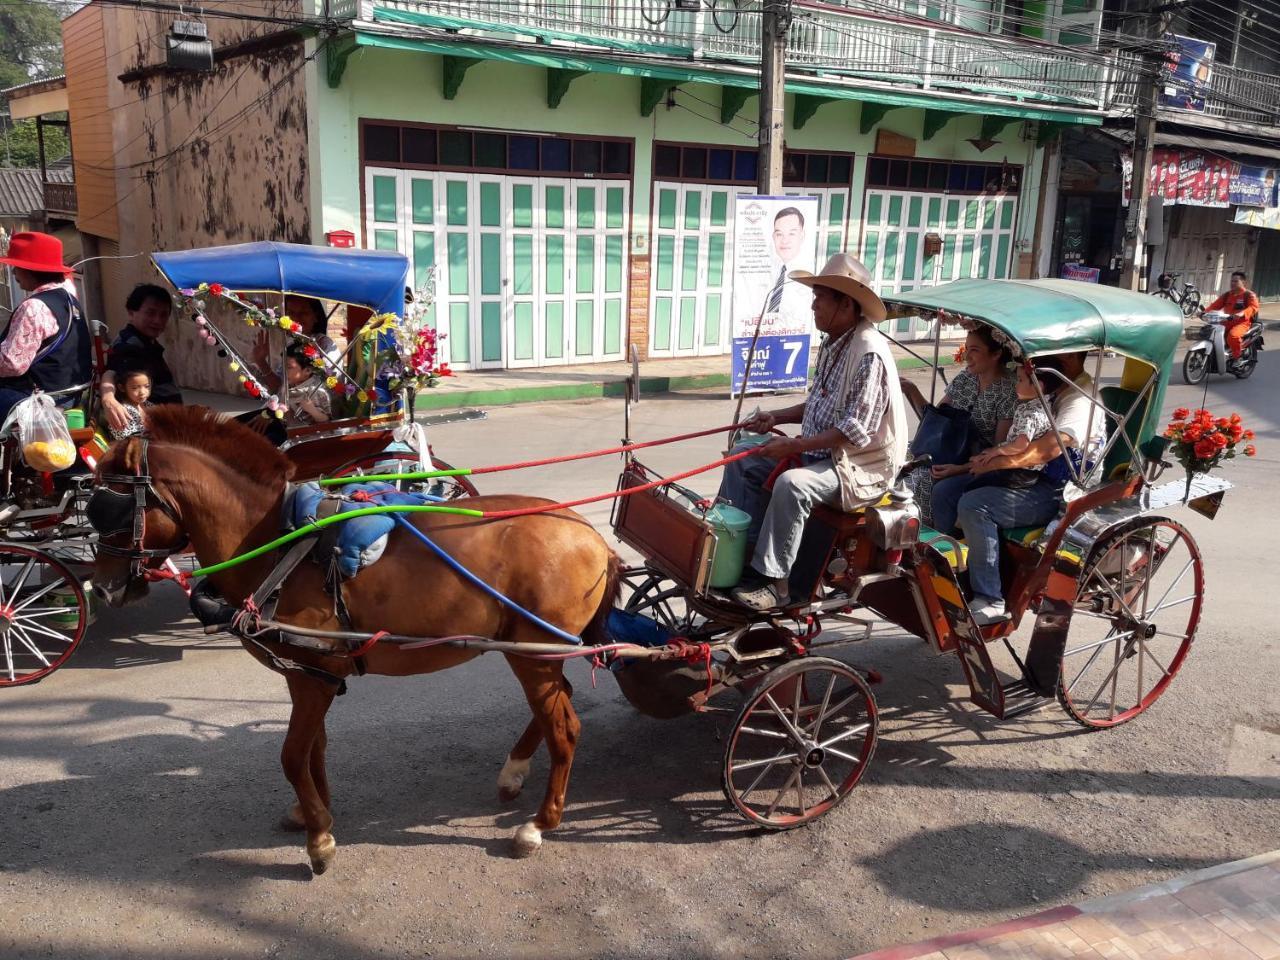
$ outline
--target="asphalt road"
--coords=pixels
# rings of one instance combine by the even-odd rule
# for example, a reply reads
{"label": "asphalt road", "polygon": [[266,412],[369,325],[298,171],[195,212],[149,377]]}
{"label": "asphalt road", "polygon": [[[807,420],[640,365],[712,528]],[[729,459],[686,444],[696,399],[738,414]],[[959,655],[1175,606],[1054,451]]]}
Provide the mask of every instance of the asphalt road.
{"label": "asphalt road", "polygon": [[[1274,558],[1280,530],[1273,497],[1280,486],[1280,407],[1276,358],[1266,355],[1247,383],[1217,378],[1207,391],[1211,410],[1238,410],[1259,433],[1260,457],[1228,467],[1235,489],[1213,523],[1182,510],[1207,559],[1207,605],[1193,654],[1164,698],[1138,720],[1112,732],[1083,733],[1055,707],[1002,725],[968,704],[959,664],[907,636],[887,635],[842,654],[885,675],[876,691],[885,724],[870,773],[847,803],[817,824],[785,834],[760,834],[732,815],[719,791],[720,721],[698,717],[662,722],[636,715],[604,673],[595,689],[584,665],[569,667],[583,728],[564,824],[531,861],[508,859],[510,833],[536,809],[547,765],[540,755],[524,795],[511,807],[497,803],[494,778],[529,714],[503,660],[491,657],[424,679],[361,679],[330,713],[329,770],[334,789],[338,859],[331,873],[312,879],[299,838],[274,827],[291,794],[277,761],[288,707],[284,685],[231,642],[194,633],[177,592],[158,591],[144,607],[104,612],[71,664],[37,686],[0,692],[0,956],[80,958],[265,957],[838,957],[1128,888],[1280,846],[1280,723]],[[439,454],[456,463],[480,464],[610,445],[622,434],[620,401],[495,408],[486,421],[438,426],[432,435]],[[569,499],[612,488],[618,461],[611,459],[482,479],[484,492],[529,492]],[[652,437],[729,422],[732,405],[720,395],[646,397],[636,409],[635,437]],[[676,471],[717,456],[711,439],[645,455],[654,468]],[[1201,392],[1175,386],[1167,405],[1197,405]],[[582,511],[606,530],[608,507]],[[713,493],[712,476],[690,484]]]}

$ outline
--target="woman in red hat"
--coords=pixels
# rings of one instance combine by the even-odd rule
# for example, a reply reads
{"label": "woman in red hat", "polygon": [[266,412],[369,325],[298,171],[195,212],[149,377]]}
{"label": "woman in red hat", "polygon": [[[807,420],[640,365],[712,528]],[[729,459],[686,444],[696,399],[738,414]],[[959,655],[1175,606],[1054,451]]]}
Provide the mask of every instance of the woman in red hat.
{"label": "woman in red hat", "polygon": [[[36,232],[23,232],[12,235],[7,256],[0,258],[0,263],[13,267],[14,279],[29,295],[15,310],[0,336],[0,420],[6,417],[14,405],[38,389],[49,393],[87,383],[92,377],[91,337],[88,325],[82,318],[80,305],[70,278],[73,270],[63,264],[62,242],[53,236]],[[76,398],[67,396],[62,402],[72,404]]]}

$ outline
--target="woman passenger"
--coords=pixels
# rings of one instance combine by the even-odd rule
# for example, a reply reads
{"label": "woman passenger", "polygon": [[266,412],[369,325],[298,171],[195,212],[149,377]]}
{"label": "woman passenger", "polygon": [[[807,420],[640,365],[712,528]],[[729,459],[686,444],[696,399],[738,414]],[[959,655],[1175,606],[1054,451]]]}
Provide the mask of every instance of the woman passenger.
{"label": "woman passenger", "polygon": [[[967,334],[964,347],[965,369],[954,376],[939,405],[948,405],[968,412],[975,429],[980,437],[983,450],[1005,441],[1017,402],[1015,377],[1007,366],[1010,356],[1007,350],[995,340],[990,327],[980,324]],[[905,480],[920,508],[922,523],[934,528],[933,504],[935,483],[968,484],[967,468],[962,465],[936,465],[916,468]],[[903,394],[919,416],[927,402],[915,383],[902,380]]]}

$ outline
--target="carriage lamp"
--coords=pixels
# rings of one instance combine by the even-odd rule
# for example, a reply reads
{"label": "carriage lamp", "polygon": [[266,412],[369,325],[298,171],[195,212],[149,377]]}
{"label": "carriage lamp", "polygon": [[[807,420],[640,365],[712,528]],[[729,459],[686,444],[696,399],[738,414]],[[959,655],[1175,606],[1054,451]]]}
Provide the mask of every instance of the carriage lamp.
{"label": "carriage lamp", "polygon": [[868,508],[866,512],[868,532],[876,546],[885,551],[900,551],[911,547],[918,539],[921,527],[918,508],[909,491],[898,488],[890,491],[888,504]]}

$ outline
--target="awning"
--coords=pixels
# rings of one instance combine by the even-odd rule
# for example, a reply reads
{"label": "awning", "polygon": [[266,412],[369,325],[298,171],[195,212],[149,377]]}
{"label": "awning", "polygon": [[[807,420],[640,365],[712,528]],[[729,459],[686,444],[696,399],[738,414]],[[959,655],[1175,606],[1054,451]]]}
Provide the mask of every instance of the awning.
{"label": "awning", "polygon": [[[395,33],[361,29],[354,34],[357,46],[414,51],[448,56],[506,62],[541,67],[709,84],[758,90],[759,78],[751,68],[714,70],[694,68],[679,60],[664,60],[652,53],[621,60],[612,50],[602,50],[599,55],[567,51],[564,47],[496,41],[469,42],[467,36],[406,36]],[[873,85],[858,85],[790,76],[785,87],[791,93],[912,108],[1081,125],[1099,125],[1103,119],[1098,113],[1063,107],[947,95],[940,91],[929,94],[895,90]],[[396,11],[396,21],[425,15]],[[381,18],[390,11],[379,9],[376,14]]]}
{"label": "awning", "polygon": [[11,119],[15,121],[32,118],[53,113],[68,112],[69,104],[65,75],[42,80],[34,81],[0,91],[7,99]]}
{"label": "awning", "polygon": [[[1159,146],[1182,147],[1226,156],[1232,159],[1249,165],[1271,165],[1271,161],[1280,161],[1280,146],[1269,146],[1254,142],[1246,142],[1169,131],[1157,130],[1155,142]],[[1132,148],[1134,137],[1132,129],[1116,129],[1104,127],[1101,132],[1118,141],[1126,147]],[[1265,161],[1259,164],[1253,161]]]}

